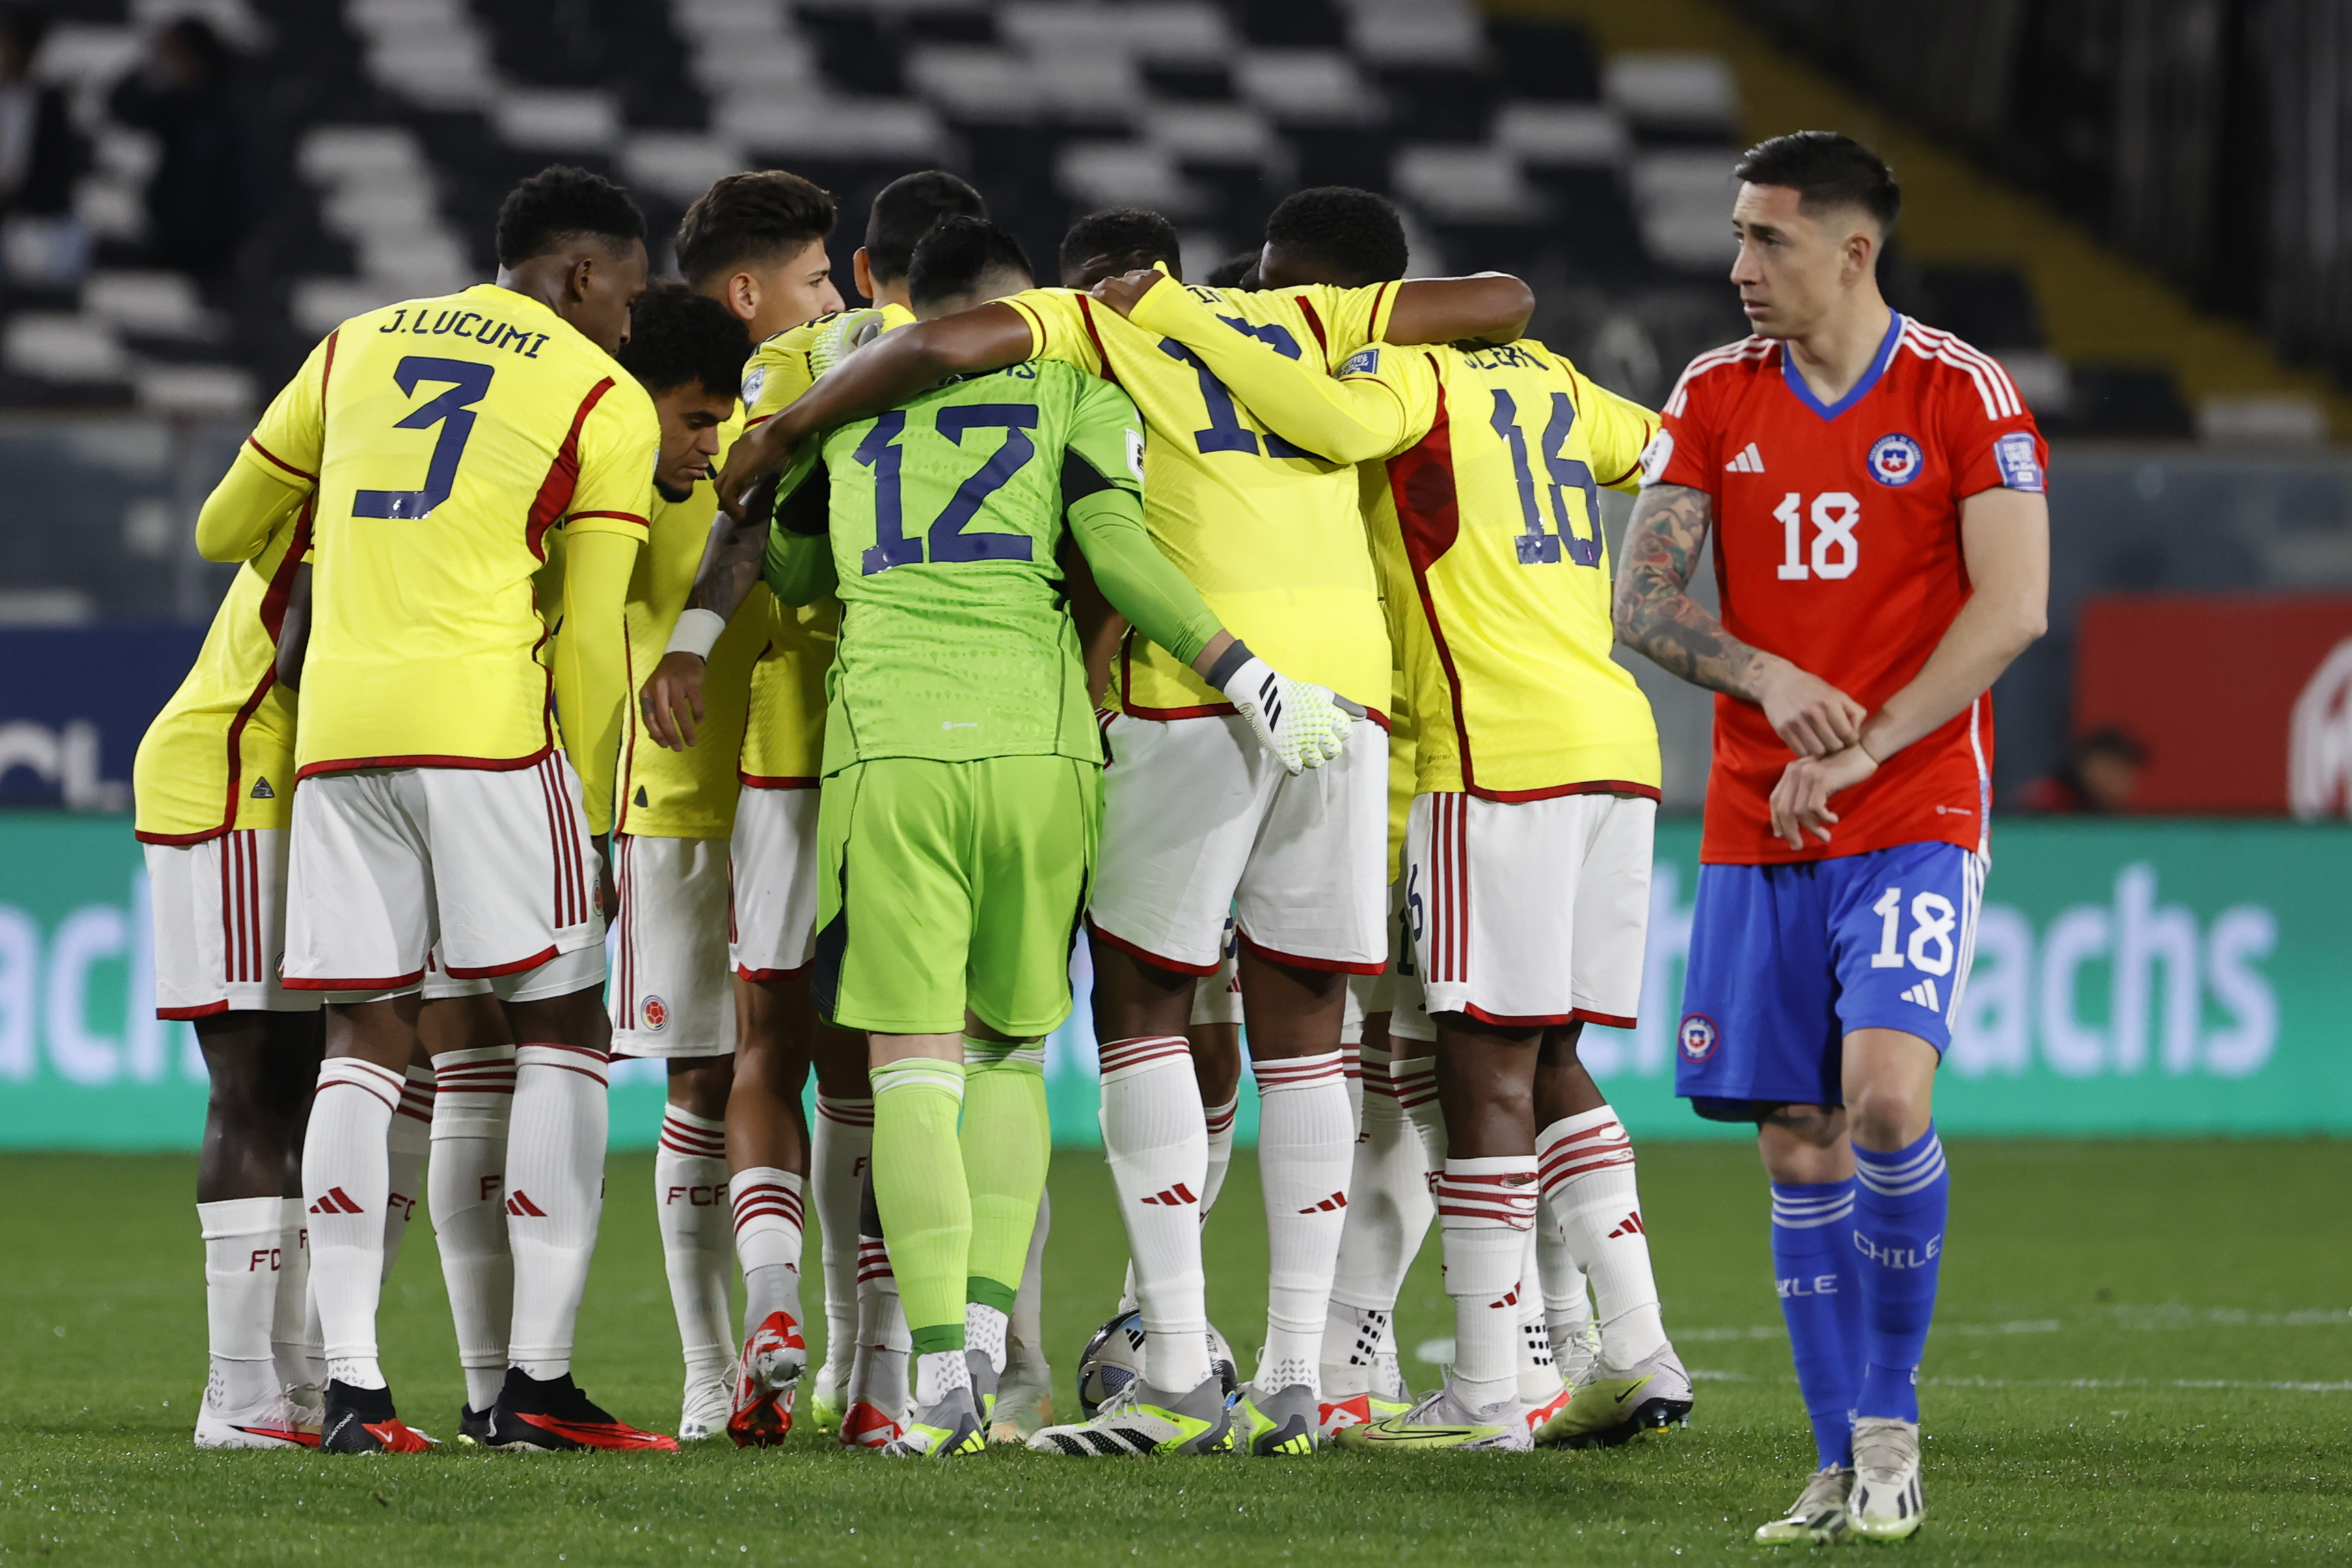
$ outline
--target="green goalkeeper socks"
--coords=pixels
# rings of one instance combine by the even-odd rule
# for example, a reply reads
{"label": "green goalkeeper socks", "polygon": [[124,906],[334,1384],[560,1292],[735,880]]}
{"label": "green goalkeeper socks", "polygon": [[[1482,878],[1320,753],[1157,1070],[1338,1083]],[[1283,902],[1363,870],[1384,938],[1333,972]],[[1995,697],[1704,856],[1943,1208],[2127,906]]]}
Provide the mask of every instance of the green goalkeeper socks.
{"label": "green goalkeeper socks", "polygon": [[1041,1045],[986,1040],[964,1037],[964,1111],[961,1134],[963,1169],[970,1196],[971,1223],[968,1288],[969,1299],[1009,1314],[1023,1274],[1049,1163],[1050,1133]]}
{"label": "green goalkeeper socks", "polygon": [[974,1238],[974,1206],[958,1147],[958,1118],[966,1094],[966,1070],[961,1063],[914,1057],[873,1068],[874,1132],[872,1164],[876,1197],[915,1353],[963,1350],[966,1283]]}

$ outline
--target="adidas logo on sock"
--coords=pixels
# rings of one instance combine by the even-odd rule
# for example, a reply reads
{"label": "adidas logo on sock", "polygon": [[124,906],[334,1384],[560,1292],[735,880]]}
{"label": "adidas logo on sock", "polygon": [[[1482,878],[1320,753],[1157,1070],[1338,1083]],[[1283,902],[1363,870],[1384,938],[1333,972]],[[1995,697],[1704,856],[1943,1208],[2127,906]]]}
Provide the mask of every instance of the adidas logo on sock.
{"label": "adidas logo on sock", "polygon": [[1637,1211],[1629,1214],[1618,1226],[1608,1234],[1607,1239],[1613,1239],[1629,1235],[1645,1235],[1645,1227]]}
{"label": "adidas logo on sock", "polygon": [[529,1217],[547,1217],[545,1211],[540,1207],[520,1190],[517,1190],[509,1195],[505,1205],[506,1210],[509,1215]]}
{"label": "adidas logo on sock", "polygon": [[1303,1215],[1323,1212],[1335,1212],[1347,1207],[1347,1199],[1343,1193],[1335,1193],[1314,1205],[1302,1208],[1297,1212]]}
{"label": "adidas logo on sock", "polygon": [[1144,1198],[1140,1201],[1147,1205],[1177,1206],[1197,1204],[1199,1200],[1184,1184],[1179,1183]]}
{"label": "adidas logo on sock", "polygon": [[338,1185],[331,1189],[315,1203],[310,1205],[308,1212],[312,1214],[342,1215],[357,1215],[364,1212],[363,1208]]}
{"label": "adidas logo on sock", "polygon": [[1512,1290],[1500,1300],[1490,1302],[1490,1310],[1497,1310],[1516,1306],[1519,1298],[1519,1287],[1515,1286]]}
{"label": "adidas logo on sock", "polygon": [[1750,442],[1725,466],[1725,472],[1763,473],[1766,468],[1756,443]]}
{"label": "adidas logo on sock", "polygon": [[1933,1011],[1941,1012],[1941,1007],[1937,984],[1933,978],[1924,980],[1902,993],[1903,999]]}

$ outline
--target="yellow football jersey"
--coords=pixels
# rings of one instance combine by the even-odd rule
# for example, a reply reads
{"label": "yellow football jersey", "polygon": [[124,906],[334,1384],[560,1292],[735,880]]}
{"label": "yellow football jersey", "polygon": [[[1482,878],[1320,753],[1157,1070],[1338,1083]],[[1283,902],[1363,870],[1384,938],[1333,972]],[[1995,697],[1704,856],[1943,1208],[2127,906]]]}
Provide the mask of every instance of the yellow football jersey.
{"label": "yellow football jersey", "polygon": [[[763,788],[812,787],[821,778],[828,674],[838,638],[841,605],[832,595],[801,607],[780,605],[761,587],[754,593],[767,606],[768,636],[751,676],[750,714],[741,746],[740,775],[742,784]],[[807,354],[818,330],[835,318],[828,316],[774,335],[760,344],[748,368],[743,391],[747,429],[758,426],[793,402],[814,383]],[[911,324],[917,319],[902,306],[882,306],[883,330]]]}
{"label": "yellow football jersey", "polygon": [[[1034,289],[1006,300],[1030,324],[1034,353],[1111,380],[1129,393],[1146,421],[1145,510],[1149,531],[1233,634],[1284,675],[1325,685],[1377,712],[1387,700],[1391,663],[1351,464],[1329,462],[1270,433],[1191,350],[1077,292]],[[1234,332],[1325,374],[1385,331],[1396,288],[1384,284],[1357,290],[1318,287],[1271,291],[1191,289],[1188,294]],[[1139,718],[1166,719],[1234,710],[1197,673],[1146,640],[1130,637],[1114,672],[1119,708]]]}
{"label": "yellow football jersey", "polygon": [[[730,835],[739,792],[737,768],[750,704],[751,670],[769,644],[773,601],[764,584],[755,584],[709,652],[702,687],[703,711],[695,743],[681,752],[661,746],[644,734],[641,710],[634,698],[658,662],[692,588],[718,509],[715,486],[698,482],[686,500],[673,502],[656,497],[646,547],[638,556],[626,603],[631,700],[626,707],[621,752],[621,787],[616,797],[616,831],[647,837],[718,839]],[[740,405],[720,431],[718,468],[745,425]]]}
{"label": "yellow football jersey", "polygon": [[297,746],[301,773],[379,766],[526,766],[555,745],[551,671],[538,653],[551,633],[532,598],[550,530],[598,531],[645,540],[659,426],[649,396],[614,361],[541,302],[487,283],[442,298],[407,301],[353,318],[327,337],[266,411],[239,458],[315,491],[313,614]]}
{"label": "yellow football jersey", "polygon": [[141,740],[132,770],[136,838],[148,843],[189,845],[236,829],[281,828],[289,825],[295,773],[295,696],[277,682],[275,662],[289,591],[309,543],[310,515],[307,505],[277,529],[259,554],[239,566],[190,671]]}
{"label": "yellow football jersey", "polygon": [[1658,427],[1654,414],[1592,384],[1566,359],[1530,339],[1493,349],[1368,348],[1348,363],[1342,381],[1374,384],[1396,400],[1402,426],[1374,521],[1393,600],[1402,607],[1412,708],[1418,718],[1416,787],[1509,801],[1603,790],[1656,797],[1661,777],[1655,721],[1632,674],[1612,658],[1611,568],[1597,500],[1598,487],[1633,488],[1640,454]]}

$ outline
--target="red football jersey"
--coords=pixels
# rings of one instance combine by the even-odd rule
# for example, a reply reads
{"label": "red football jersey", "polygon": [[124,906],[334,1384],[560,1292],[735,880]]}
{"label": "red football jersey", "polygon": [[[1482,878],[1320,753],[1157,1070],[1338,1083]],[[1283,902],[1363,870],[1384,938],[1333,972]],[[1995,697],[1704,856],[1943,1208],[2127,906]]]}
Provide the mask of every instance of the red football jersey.
{"label": "red football jersey", "polygon": [[[1644,480],[1706,490],[1715,503],[1714,552],[1723,624],[1742,641],[1788,658],[1874,710],[1919,672],[1970,592],[1958,529],[1961,500],[1993,487],[2042,492],[2047,451],[2031,414],[1999,363],[1952,336],[1896,314],[1871,369],[1838,404],[1823,405],[1803,382],[1780,342],[1754,337],[1697,357],[1686,370],[1663,410],[1663,431],[1645,458]],[[1833,801],[1832,841],[1794,851],[1770,832],[1769,797],[1791,756],[1756,706],[1718,694],[1701,859],[1713,863],[1779,863],[1847,856],[1907,843],[1943,840],[1980,851],[1986,847],[1993,735],[1990,693]]]}

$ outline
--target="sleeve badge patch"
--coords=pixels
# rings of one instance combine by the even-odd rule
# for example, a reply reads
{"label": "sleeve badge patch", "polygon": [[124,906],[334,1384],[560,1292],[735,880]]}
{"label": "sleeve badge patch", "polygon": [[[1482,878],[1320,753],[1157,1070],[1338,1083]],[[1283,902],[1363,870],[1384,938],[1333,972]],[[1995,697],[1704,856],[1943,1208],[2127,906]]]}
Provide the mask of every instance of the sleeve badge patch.
{"label": "sleeve badge patch", "polygon": [[1641,463],[1643,485],[1657,484],[1672,460],[1675,445],[1670,430],[1661,427],[1642,455]]}
{"label": "sleeve badge patch", "polygon": [[1994,445],[1994,456],[2005,488],[2032,493],[2043,493],[2046,488],[2044,471],[2035,454],[2034,440],[2031,434],[2019,431],[2002,435]]}
{"label": "sleeve badge patch", "polygon": [[1349,375],[1376,374],[1379,367],[1380,350],[1376,347],[1367,347],[1351,355],[1342,365],[1339,374],[1343,376]]}

